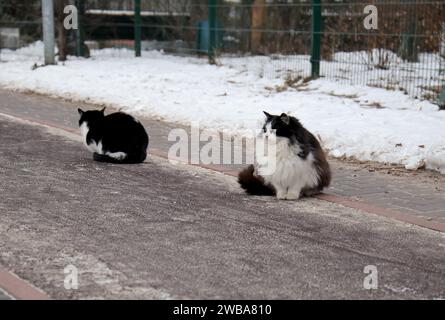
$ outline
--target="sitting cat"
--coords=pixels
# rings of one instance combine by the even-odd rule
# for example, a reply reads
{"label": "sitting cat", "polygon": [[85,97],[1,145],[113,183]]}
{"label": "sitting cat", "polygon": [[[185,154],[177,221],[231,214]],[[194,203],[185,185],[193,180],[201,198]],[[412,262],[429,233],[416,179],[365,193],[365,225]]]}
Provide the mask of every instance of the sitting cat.
{"label": "sitting cat", "polygon": [[[275,195],[279,199],[293,200],[305,196],[310,196],[321,192],[323,188],[329,186],[331,179],[331,174],[329,165],[318,141],[309,131],[305,129],[297,119],[284,113],[279,116],[265,112],[266,120],[261,134],[263,139],[275,138],[270,140],[274,145],[276,154],[265,155],[256,153],[256,164],[250,166],[239,173],[238,180],[241,186],[247,193],[255,195]],[[275,166],[273,172],[268,172],[267,166],[273,163]]]}
{"label": "sitting cat", "polygon": [[148,136],[142,124],[130,115],[120,112],[115,113],[105,116],[104,112],[105,108],[100,111],[85,111],[78,109],[80,116],[79,125],[83,140],[89,150],[94,153],[93,157],[95,161],[117,163],[141,163],[146,159],[149,140]]}

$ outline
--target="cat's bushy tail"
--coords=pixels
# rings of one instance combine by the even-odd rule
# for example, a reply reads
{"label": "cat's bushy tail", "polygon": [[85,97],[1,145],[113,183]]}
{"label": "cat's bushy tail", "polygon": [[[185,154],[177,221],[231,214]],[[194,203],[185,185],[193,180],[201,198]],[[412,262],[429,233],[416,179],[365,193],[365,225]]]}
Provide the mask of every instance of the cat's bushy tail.
{"label": "cat's bushy tail", "polygon": [[238,177],[238,181],[240,185],[248,194],[255,195],[274,195],[275,191],[273,187],[265,184],[264,179],[254,174],[255,169],[253,165],[249,165],[248,167],[239,172]]}

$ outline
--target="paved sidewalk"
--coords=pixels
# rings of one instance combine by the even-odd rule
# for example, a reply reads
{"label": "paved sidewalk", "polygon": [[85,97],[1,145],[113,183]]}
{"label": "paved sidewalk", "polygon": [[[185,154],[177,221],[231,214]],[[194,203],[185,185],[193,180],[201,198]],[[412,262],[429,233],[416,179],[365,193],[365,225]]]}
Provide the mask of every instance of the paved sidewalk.
{"label": "paved sidewalk", "polygon": [[[435,223],[445,224],[445,176],[435,172],[425,171],[408,171],[398,166],[384,165],[373,163],[360,163],[352,161],[341,161],[334,159],[330,159],[334,175],[333,184],[325,193],[366,202],[375,206],[404,213]],[[16,116],[21,118],[32,119],[77,130],[78,114],[76,110],[79,105],[86,109],[98,107],[66,102],[62,100],[31,94],[13,93],[8,91],[0,90],[0,113]],[[170,131],[174,128],[183,128],[188,131],[187,127],[161,121],[146,119],[139,117],[149,132],[150,138],[150,148],[159,150],[166,153],[174,142],[169,142],[167,138]],[[227,170],[233,173],[243,166],[226,166]]]}
{"label": "paved sidewalk", "polygon": [[[39,289],[52,299],[443,299],[445,295],[445,266],[443,252],[445,241],[443,234],[313,198],[306,198],[299,201],[278,201],[270,197],[251,197],[242,192],[233,177],[187,165],[173,165],[164,159],[153,156],[142,164],[126,166],[94,162],[77,135],[0,115],[0,214],[0,263],[8,272],[0,272],[0,286],[22,300],[31,286]],[[364,268],[370,264],[378,268],[378,289],[368,291],[364,286]],[[66,268],[69,264],[77,269],[79,287],[75,290],[65,289]]]}

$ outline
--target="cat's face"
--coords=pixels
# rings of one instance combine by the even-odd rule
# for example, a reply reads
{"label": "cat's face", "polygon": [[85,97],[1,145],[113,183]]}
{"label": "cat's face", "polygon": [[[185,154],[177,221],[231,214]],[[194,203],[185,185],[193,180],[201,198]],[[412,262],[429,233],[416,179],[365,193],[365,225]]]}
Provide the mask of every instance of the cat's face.
{"label": "cat's face", "polygon": [[98,110],[84,111],[80,108],[79,107],[78,112],[80,116],[79,123],[79,127],[81,127],[83,123],[91,124],[103,119],[104,115],[105,108],[99,111]]}
{"label": "cat's face", "polygon": [[283,113],[280,115],[272,115],[264,111],[264,113],[266,116],[266,120],[263,126],[263,136],[267,137],[272,136],[285,137],[289,138],[292,134],[290,123],[290,118],[287,114]]}

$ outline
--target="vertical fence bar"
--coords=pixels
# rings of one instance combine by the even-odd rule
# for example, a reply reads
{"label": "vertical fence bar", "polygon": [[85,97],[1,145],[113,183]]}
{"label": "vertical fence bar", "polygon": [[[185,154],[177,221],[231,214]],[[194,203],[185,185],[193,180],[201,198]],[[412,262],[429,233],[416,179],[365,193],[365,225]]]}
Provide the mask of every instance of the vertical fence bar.
{"label": "vertical fence bar", "polygon": [[54,11],[53,0],[42,0],[42,16],[43,30],[44,52],[44,61],[45,65],[50,65],[55,64],[55,41],[54,18]]}
{"label": "vertical fence bar", "polygon": [[208,0],[208,9],[209,31],[209,36],[208,55],[210,65],[215,63],[215,59],[216,37],[216,15],[217,17],[216,8],[217,0]]}
{"label": "vertical fence bar", "polygon": [[311,77],[315,78],[319,77],[320,73],[320,65],[321,43],[321,23],[322,19],[321,12],[321,0],[312,0],[312,21],[311,44],[311,56],[310,60],[311,64]]}
{"label": "vertical fence bar", "polygon": [[416,9],[417,0],[402,0],[402,5],[405,5],[407,13],[406,18],[404,29],[402,35],[402,42],[400,50],[400,54],[402,58],[410,62],[418,62],[417,52],[416,48],[417,36],[417,7]]}
{"label": "vertical fence bar", "polygon": [[[0,17],[2,17],[3,13],[3,4],[0,0]],[[1,63],[1,59],[2,43],[2,38],[0,34],[0,61]]]}
{"label": "vertical fence bar", "polygon": [[85,11],[84,4],[84,0],[76,0],[76,5],[78,13],[78,28],[76,31],[76,56],[80,57],[84,57],[85,56],[84,43],[84,26],[83,21],[84,23],[84,18],[83,16]]}
{"label": "vertical fence bar", "polygon": [[445,84],[442,89],[442,91],[440,95],[439,96],[439,106],[443,109],[445,110]]}
{"label": "vertical fence bar", "polygon": [[141,0],[135,0],[135,6],[134,4],[135,14],[135,19],[134,23],[135,23],[134,27],[135,39],[134,38],[135,44],[134,46],[135,50],[135,56],[137,57],[141,57],[141,26],[142,22],[141,17]]}

